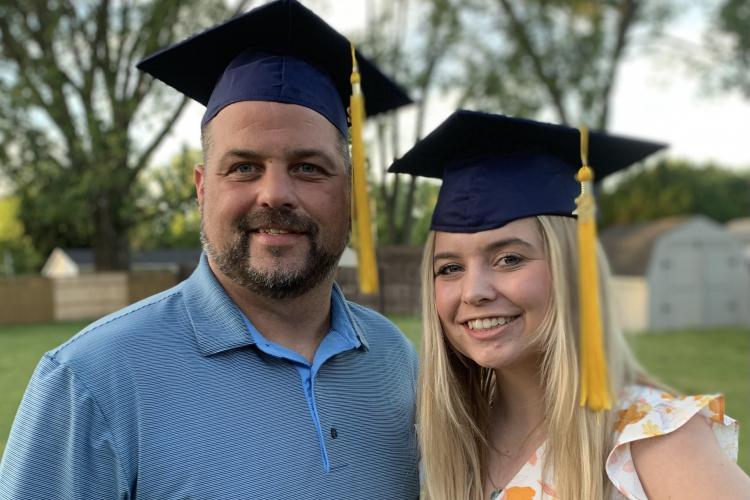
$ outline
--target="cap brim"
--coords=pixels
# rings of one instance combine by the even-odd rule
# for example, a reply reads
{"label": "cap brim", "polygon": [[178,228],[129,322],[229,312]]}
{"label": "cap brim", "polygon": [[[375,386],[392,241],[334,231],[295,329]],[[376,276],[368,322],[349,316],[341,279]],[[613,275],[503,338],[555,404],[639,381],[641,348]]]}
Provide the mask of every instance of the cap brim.
{"label": "cap brim", "polygon": [[[472,111],[461,110],[456,112],[391,166],[388,171],[442,179],[444,169],[454,163],[463,162],[474,157],[505,156],[527,153],[545,154],[557,157],[575,169],[581,165],[580,146],[580,131],[575,128],[518,118]],[[613,135],[590,131],[588,158],[598,180],[627,167],[666,147],[666,144]]]}

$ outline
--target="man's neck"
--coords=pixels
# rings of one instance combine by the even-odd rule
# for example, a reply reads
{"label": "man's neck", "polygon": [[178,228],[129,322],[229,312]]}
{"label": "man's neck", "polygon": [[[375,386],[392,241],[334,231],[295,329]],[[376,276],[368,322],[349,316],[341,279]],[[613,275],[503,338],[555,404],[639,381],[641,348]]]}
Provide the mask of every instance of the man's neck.
{"label": "man's neck", "polygon": [[230,297],[245,315],[266,339],[298,353],[311,362],[319,345],[330,328],[331,318],[331,295],[333,283],[333,277],[323,281],[312,290],[298,297],[283,299],[274,299],[263,296],[235,283],[208,261],[214,275]]}

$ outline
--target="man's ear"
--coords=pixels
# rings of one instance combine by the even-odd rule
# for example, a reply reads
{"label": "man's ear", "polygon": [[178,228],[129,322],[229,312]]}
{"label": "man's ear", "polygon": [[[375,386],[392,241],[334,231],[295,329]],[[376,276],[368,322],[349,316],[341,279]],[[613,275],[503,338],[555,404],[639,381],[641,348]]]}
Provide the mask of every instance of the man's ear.
{"label": "man's ear", "polygon": [[203,164],[199,164],[194,167],[194,182],[196,190],[197,200],[200,207],[203,203],[204,193],[205,167]]}

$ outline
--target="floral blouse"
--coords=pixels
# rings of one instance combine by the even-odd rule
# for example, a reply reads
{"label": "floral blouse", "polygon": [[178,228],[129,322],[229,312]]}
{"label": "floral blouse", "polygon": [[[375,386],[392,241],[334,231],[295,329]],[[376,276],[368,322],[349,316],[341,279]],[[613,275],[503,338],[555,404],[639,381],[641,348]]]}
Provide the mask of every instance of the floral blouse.
{"label": "floral blouse", "polygon": [[[715,436],[724,452],[735,461],[738,451],[738,426],[736,421],[724,414],[724,399],[721,395],[674,396],[659,389],[634,385],[626,388],[619,403],[618,418],[615,427],[615,446],[609,455],[605,465],[607,476],[616,488],[611,500],[631,499],[636,500],[647,499],[632,461],[629,442],[669,433],[687,423],[695,414],[699,413],[709,419]],[[538,500],[556,498],[554,485],[543,477],[542,458],[546,447],[543,443],[534,453],[497,498],[505,500]]]}

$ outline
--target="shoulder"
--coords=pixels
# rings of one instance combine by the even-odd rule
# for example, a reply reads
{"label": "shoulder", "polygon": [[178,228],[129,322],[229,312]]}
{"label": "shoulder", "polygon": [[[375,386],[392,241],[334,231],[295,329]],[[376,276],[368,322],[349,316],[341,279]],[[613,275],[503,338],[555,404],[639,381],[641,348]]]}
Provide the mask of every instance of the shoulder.
{"label": "shoulder", "polygon": [[731,485],[733,481],[746,477],[735,463],[737,448],[737,423],[724,414],[724,398],[719,395],[677,396],[657,388],[641,386],[630,386],[624,391],[616,414],[614,448],[608,458],[606,466],[608,476],[618,489],[629,498],[668,497],[688,498],[701,492],[696,498],[725,497],[718,491],[731,495],[730,490],[718,490],[720,480],[722,485]]}
{"label": "shoulder", "polygon": [[381,314],[373,310],[353,302],[347,301],[347,306],[351,314],[352,321],[355,325],[363,334],[366,339],[370,349],[380,350],[381,345],[386,352],[393,354],[400,353],[408,357],[414,363],[416,363],[416,351],[414,346],[400,329],[390,320]]}
{"label": "shoulder", "polygon": [[102,355],[109,352],[126,350],[127,346],[136,344],[145,336],[151,336],[163,330],[164,326],[179,323],[185,318],[183,301],[181,295],[181,285],[144,299],[93,322],[61,345],[46,354],[51,358],[62,365],[92,356]]}
{"label": "shoulder", "polygon": [[637,440],[631,444],[631,453],[634,465],[645,493],[651,498],[741,498],[740,493],[750,491],[750,480],[727,454],[722,449],[712,430],[711,421],[698,412],[680,427],[671,432],[648,439]]}

